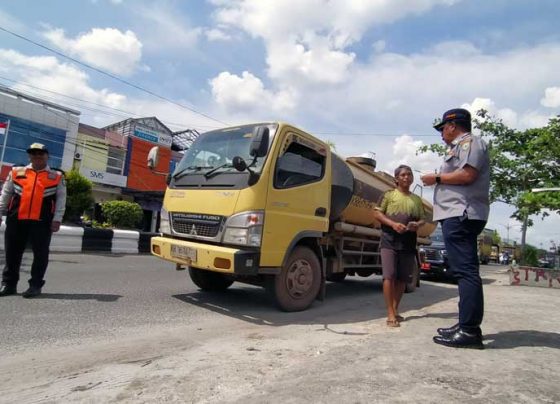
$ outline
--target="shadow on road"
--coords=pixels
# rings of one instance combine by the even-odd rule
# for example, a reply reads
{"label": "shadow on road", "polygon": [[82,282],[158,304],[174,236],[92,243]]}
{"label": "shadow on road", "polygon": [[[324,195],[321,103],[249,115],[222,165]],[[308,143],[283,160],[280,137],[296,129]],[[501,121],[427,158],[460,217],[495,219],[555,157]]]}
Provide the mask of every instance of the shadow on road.
{"label": "shadow on road", "polygon": [[511,349],[521,347],[543,347],[560,349],[560,333],[538,331],[532,330],[515,330],[496,333],[494,334],[484,335],[485,341],[485,348],[490,349]]}
{"label": "shadow on road", "polygon": [[95,300],[101,302],[114,302],[123,296],[122,295],[108,294],[78,294],[56,293],[44,293],[33,299],[45,299],[68,300]]}
{"label": "shadow on road", "polygon": [[[347,280],[341,283],[327,283],[327,289],[325,301],[321,302],[316,301],[307,311],[287,313],[278,310],[263,288],[254,287],[243,285],[229,289],[225,292],[213,293],[200,291],[191,293],[174,295],[173,297],[188,304],[255,324],[274,326],[280,326],[290,324],[344,324],[361,322],[384,318],[386,314],[382,293],[381,278],[364,280]],[[411,294],[406,294],[403,298],[403,310],[417,310],[457,296],[456,289],[434,284],[423,283],[420,289]]]}

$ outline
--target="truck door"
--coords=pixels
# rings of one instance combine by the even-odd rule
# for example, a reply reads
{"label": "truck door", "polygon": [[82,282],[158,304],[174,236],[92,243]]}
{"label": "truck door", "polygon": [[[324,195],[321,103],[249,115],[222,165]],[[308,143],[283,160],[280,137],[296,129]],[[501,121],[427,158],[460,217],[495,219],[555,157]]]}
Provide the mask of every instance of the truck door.
{"label": "truck door", "polygon": [[328,161],[330,155],[327,146],[312,138],[296,132],[288,132],[283,141],[272,171],[266,206],[266,211],[261,260],[261,266],[268,267],[276,267],[281,266],[285,255],[292,242],[303,235],[319,234],[328,231],[328,221],[330,209],[330,173]]}

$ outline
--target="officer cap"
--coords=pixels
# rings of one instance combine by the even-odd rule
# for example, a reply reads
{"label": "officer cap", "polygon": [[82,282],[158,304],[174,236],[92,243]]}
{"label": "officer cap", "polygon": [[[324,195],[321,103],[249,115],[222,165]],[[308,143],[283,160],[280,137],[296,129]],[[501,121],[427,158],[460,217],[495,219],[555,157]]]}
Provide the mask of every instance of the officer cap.
{"label": "officer cap", "polygon": [[434,129],[441,131],[445,123],[450,122],[466,122],[471,123],[471,115],[469,111],[465,109],[459,108],[455,109],[450,109],[444,113],[441,120],[438,124],[434,125]]}
{"label": "officer cap", "polygon": [[44,144],[38,143],[34,143],[30,145],[27,150],[27,153],[31,153],[33,151],[42,151],[48,154],[48,150],[46,146]]}

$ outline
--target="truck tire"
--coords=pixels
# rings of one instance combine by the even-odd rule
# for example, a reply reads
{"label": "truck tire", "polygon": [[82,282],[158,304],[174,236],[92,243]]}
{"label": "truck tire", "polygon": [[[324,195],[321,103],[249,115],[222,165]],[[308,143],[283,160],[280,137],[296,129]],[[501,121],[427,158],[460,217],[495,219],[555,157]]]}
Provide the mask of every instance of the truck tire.
{"label": "truck tire", "polygon": [[313,251],[307,247],[299,246],[294,249],[287,260],[280,273],[272,278],[269,285],[269,290],[276,304],[281,310],[289,312],[301,311],[306,309],[312,304],[320,290],[321,280],[321,269],[319,260]]}
{"label": "truck tire", "polygon": [[410,282],[406,284],[405,291],[405,293],[413,293],[416,289],[419,284],[420,272],[420,267],[417,266],[413,271],[412,276],[412,278]]}
{"label": "truck tire", "polygon": [[189,267],[189,274],[191,279],[195,285],[204,291],[214,292],[223,291],[233,284],[234,281],[228,278],[226,275],[210,271],[203,270],[195,268]]}
{"label": "truck tire", "polygon": [[327,281],[334,282],[343,282],[345,279],[347,274],[344,272],[340,272],[342,273],[333,273],[329,275],[326,276]]}

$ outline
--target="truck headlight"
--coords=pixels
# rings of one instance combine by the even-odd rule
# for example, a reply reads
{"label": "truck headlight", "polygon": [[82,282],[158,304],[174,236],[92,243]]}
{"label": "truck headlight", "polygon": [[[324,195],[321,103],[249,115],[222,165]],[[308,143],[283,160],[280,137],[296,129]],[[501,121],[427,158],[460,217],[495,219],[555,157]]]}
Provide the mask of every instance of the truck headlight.
{"label": "truck headlight", "polygon": [[162,207],[160,213],[160,224],[159,231],[164,234],[171,234],[171,229],[170,225],[169,214],[166,209]]}
{"label": "truck headlight", "polygon": [[244,212],[230,217],[226,222],[223,238],[224,243],[259,247],[261,244],[264,219],[264,212],[251,211],[249,212]]}

